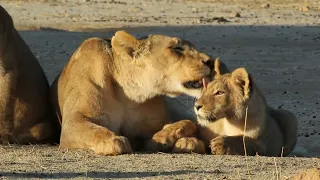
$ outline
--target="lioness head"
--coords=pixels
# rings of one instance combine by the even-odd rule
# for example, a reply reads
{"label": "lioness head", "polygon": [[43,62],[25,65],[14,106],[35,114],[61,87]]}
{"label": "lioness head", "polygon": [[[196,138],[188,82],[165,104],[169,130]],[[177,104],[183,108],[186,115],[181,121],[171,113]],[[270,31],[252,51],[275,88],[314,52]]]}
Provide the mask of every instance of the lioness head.
{"label": "lioness head", "polygon": [[208,84],[208,85],[204,90],[202,95],[195,103],[194,109],[197,116],[198,122],[212,122],[219,119],[223,118],[234,119],[238,120],[244,117],[246,111],[245,110],[251,97],[252,93],[252,82],[251,77],[244,68],[239,68],[230,73],[225,74],[221,75],[218,69],[215,68],[216,75],[214,80]]}
{"label": "lioness head", "polygon": [[126,79],[122,78],[122,86],[129,86],[131,90],[136,89],[135,95],[139,94],[141,96],[138,91],[143,91],[145,96],[149,96],[149,98],[156,95],[166,95],[174,97],[183,93],[192,96],[199,97],[203,88],[202,79],[210,76],[211,72],[210,66],[213,65],[213,60],[210,60],[209,56],[195,49],[192,43],[178,38],[161,35],[150,35],[145,38],[137,39],[131,35],[123,31],[119,31],[112,37],[111,44],[114,52],[122,61],[123,65],[118,65],[121,72]]}

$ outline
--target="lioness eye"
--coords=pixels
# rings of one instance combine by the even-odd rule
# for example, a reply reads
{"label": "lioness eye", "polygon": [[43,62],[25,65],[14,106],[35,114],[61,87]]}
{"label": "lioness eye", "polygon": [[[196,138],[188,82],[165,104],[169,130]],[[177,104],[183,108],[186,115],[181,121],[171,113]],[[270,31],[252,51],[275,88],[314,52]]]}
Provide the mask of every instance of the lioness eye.
{"label": "lioness eye", "polygon": [[170,48],[177,52],[181,52],[180,53],[184,51],[183,47],[180,45],[175,45],[177,46],[173,46]]}
{"label": "lioness eye", "polygon": [[216,96],[223,95],[225,93],[222,91],[218,91],[213,94]]}

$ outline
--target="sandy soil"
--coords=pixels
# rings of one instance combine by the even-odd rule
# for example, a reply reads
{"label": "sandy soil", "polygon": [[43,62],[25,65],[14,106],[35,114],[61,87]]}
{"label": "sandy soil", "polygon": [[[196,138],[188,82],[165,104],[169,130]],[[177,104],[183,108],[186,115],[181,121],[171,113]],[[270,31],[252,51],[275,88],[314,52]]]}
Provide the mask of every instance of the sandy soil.
{"label": "sandy soil", "polygon": [[[126,155],[115,157],[99,157],[87,152],[78,151],[65,153],[58,151],[57,147],[39,146],[26,146],[0,147],[0,178],[85,178],[127,178],[166,179],[170,178],[187,179],[277,179],[276,172],[283,178],[307,168],[319,166],[320,146],[320,82],[319,78],[320,38],[320,2],[316,0],[304,1],[300,0],[269,1],[270,8],[262,8],[263,1],[246,0],[242,1],[232,0],[221,1],[217,0],[180,1],[168,0],[152,0],[148,1],[138,0],[108,0],[102,1],[80,0],[0,0],[0,4],[5,7],[12,16],[20,33],[37,57],[45,71],[50,83],[55,78],[79,44],[88,37],[110,37],[117,29],[124,29],[138,37],[153,33],[159,33],[184,38],[190,40],[200,49],[214,56],[219,56],[230,68],[245,67],[252,73],[255,80],[266,95],[269,104],[276,108],[284,108],[293,111],[299,120],[299,131],[297,148],[291,156],[298,155],[306,156],[310,158],[280,158],[250,157],[246,163],[243,157],[191,155],[149,154]],[[167,99],[172,111],[173,119],[186,118],[193,119],[192,104],[192,98],[182,97],[176,100]],[[223,17],[229,22],[218,22],[215,17]],[[309,11],[300,11],[299,8],[309,6]],[[241,17],[234,17],[236,12],[240,13]]]}

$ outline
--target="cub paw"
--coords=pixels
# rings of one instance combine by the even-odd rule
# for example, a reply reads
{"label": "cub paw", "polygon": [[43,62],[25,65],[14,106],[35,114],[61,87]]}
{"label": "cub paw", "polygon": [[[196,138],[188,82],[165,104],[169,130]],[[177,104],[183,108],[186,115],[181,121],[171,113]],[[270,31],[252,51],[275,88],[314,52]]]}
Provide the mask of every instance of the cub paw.
{"label": "cub paw", "polygon": [[194,153],[205,154],[205,147],[203,141],[200,140],[194,137],[189,137],[191,138],[180,138],[175,144],[173,148],[172,152],[177,153],[189,153],[193,152]]}
{"label": "cub paw", "polygon": [[120,136],[115,136],[108,139],[98,142],[94,148],[95,153],[101,155],[113,155],[128,154],[132,153],[132,150],[129,141],[126,137]]}
{"label": "cub paw", "polygon": [[156,133],[148,143],[147,145],[147,149],[153,151],[158,151],[167,152],[171,151],[177,140],[183,137],[187,137],[194,136],[197,129],[196,125],[191,121],[189,120],[183,120],[164,126],[164,128],[163,129]]}
{"label": "cub paw", "polygon": [[244,155],[253,156],[257,154],[262,155],[266,154],[265,153],[265,149],[264,145],[260,142],[258,140],[247,137],[245,139],[245,144],[246,150],[245,152],[243,140],[243,136],[219,136],[211,140],[210,146],[212,154],[219,155]]}
{"label": "cub paw", "polygon": [[240,138],[235,138],[229,137],[219,136],[215,138],[210,142],[211,153],[215,155],[245,155],[244,147],[242,142]]}

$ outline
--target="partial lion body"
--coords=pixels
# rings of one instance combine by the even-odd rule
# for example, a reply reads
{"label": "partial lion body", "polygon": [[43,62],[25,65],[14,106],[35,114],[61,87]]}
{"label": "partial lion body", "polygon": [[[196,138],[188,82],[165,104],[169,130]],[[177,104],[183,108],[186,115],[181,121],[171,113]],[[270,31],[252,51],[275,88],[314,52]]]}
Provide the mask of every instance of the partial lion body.
{"label": "partial lion body", "polygon": [[54,136],[58,137],[58,126],[56,126],[55,121],[49,117],[50,113],[49,102],[49,85],[44,73],[36,59],[28,47],[13,26],[13,22],[11,16],[0,5],[0,84],[1,88],[0,95],[0,136],[3,144],[10,143],[18,143],[22,144],[48,142],[54,141]]}
{"label": "partial lion body", "polygon": [[[146,147],[150,150],[167,150],[172,148],[176,140],[182,137],[195,135],[196,127],[191,121],[187,120],[171,124],[164,104],[164,100],[162,94],[166,94],[165,87],[166,72],[157,72],[156,69],[165,68],[166,63],[157,62],[149,67],[142,59],[133,60],[134,53],[124,47],[139,43],[130,35],[121,31],[113,37],[112,41],[96,38],[91,38],[84,41],[72,56],[70,60],[53,84],[51,89],[52,101],[62,121],[62,129],[60,143],[60,148],[72,148],[93,149],[97,154],[110,155],[114,155],[126,153],[130,153],[134,150],[140,149]],[[205,74],[200,74],[200,78],[211,73],[207,70]],[[197,75],[191,75],[191,78],[198,78]],[[152,68],[152,74],[148,68]],[[174,90],[173,93],[181,93]],[[149,64],[154,63],[149,60]],[[199,88],[198,92],[202,92]]]}
{"label": "partial lion body", "polygon": [[203,140],[206,146],[211,148],[212,154],[236,154],[245,155],[244,145],[245,143],[247,156],[256,154],[270,156],[285,156],[289,154],[295,146],[297,137],[297,120],[291,112],[284,110],[277,110],[273,109],[268,106],[262,93],[256,86],[249,75],[242,67],[230,73],[221,75],[217,71],[216,79],[209,83],[202,96],[195,102],[195,110],[198,118],[199,126],[200,139]]}

